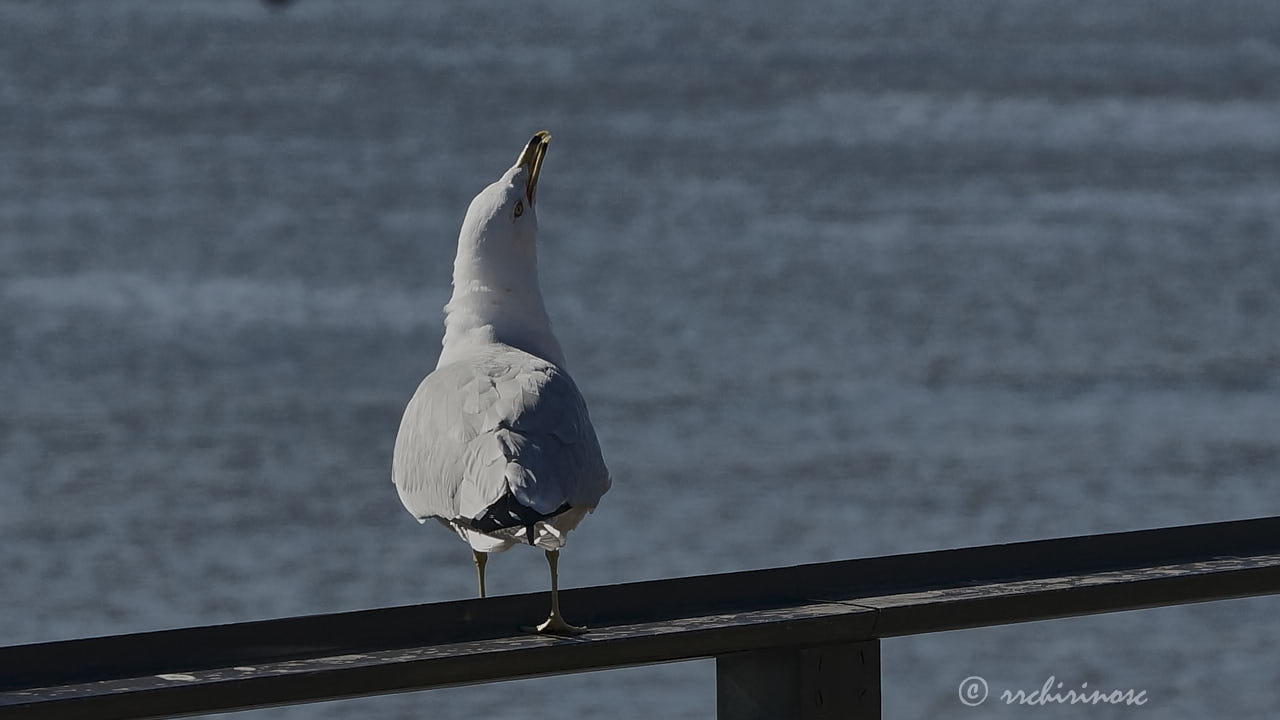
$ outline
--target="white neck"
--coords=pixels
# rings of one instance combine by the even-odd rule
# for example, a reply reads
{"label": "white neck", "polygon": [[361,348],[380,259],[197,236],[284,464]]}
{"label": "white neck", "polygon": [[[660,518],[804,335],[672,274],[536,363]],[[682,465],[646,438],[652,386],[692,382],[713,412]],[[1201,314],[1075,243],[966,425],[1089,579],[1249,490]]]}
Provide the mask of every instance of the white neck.
{"label": "white neck", "polygon": [[494,343],[501,343],[527,352],[564,368],[563,353],[552,329],[539,288],[535,257],[532,253],[515,261],[521,267],[500,267],[461,247],[454,268],[454,290],[450,301],[445,307],[445,332],[442,351],[437,367],[442,367],[465,358]]}

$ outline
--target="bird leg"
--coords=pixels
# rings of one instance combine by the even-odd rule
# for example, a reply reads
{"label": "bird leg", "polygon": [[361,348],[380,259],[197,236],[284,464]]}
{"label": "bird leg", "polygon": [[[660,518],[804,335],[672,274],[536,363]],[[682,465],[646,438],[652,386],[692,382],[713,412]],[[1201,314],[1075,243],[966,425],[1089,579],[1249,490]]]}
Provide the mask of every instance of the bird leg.
{"label": "bird leg", "polygon": [[546,634],[560,634],[573,635],[585,633],[587,628],[569,625],[560,614],[558,599],[558,575],[557,571],[559,550],[547,550],[545,554],[549,565],[551,576],[551,612],[549,618],[535,628],[536,632]]}
{"label": "bird leg", "polygon": [[485,598],[485,580],[484,575],[485,565],[487,561],[487,553],[473,550],[473,559],[476,566],[478,579],[479,593],[479,598]]}

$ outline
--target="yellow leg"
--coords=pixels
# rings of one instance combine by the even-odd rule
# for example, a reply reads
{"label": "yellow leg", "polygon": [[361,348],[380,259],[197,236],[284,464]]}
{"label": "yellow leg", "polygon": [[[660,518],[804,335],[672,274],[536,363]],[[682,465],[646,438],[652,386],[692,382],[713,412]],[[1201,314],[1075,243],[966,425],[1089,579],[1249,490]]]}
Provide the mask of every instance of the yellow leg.
{"label": "yellow leg", "polygon": [[548,619],[536,627],[536,632],[550,634],[579,634],[587,632],[586,628],[569,625],[560,614],[558,599],[558,550],[547,550],[546,555],[551,575],[551,612]]}
{"label": "yellow leg", "polygon": [[479,594],[479,598],[485,598],[486,594],[485,589],[485,580],[484,575],[485,565],[487,561],[487,553],[476,551],[473,550],[473,559],[476,566],[478,578]]}

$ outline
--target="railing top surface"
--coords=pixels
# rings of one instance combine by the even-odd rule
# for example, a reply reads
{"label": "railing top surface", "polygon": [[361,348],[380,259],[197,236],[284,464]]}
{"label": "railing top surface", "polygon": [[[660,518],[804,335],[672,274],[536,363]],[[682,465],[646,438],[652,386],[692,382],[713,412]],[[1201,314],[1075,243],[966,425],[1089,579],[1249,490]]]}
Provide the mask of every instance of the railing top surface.
{"label": "railing top surface", "polygon": [[1280,592],[1280,517],[1005,544],[567,590],[560,594],[565,615],[593,629],[576,639],[532,636],[519,629],[546,614],[547,594],[538,593],[94,638],[0,648],[0,717],[160,717],[716,656],[746,650],[826,644]]}

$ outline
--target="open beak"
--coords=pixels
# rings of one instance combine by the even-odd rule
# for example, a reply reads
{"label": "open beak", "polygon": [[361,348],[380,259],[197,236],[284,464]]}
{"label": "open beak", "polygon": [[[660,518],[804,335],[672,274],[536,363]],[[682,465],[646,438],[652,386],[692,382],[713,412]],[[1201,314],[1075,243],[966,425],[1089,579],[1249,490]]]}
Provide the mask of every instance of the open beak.
{"label": "open beak", "polygon": [[520,155],[516,164],[527,170],[526,177],[526,197],[530,206],[535,205],[536,186],[539,176],[542,163],[551,138],[550,132],[542,130],[534,135]]}

